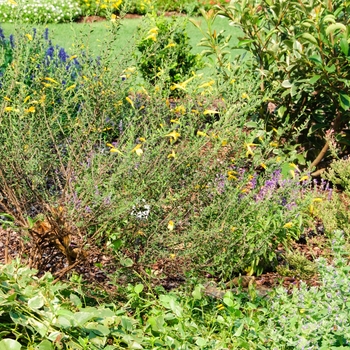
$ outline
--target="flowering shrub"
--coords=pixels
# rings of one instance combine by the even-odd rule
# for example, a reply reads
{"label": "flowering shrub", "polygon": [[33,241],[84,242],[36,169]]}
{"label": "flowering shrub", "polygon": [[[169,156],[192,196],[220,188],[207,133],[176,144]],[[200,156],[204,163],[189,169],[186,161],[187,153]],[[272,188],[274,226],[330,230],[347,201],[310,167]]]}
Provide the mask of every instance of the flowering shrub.
{"label": "flowering shrub", "polygon": [[96,0],[79,0],[79,4],[83,15],[86,16],[92,15],[105,16],[109,13],[115,13],[119,11],[122,3],[122,0],[100,0],[102,1]]}
{"label": "flowering shrub", "polygon": [[192,73],[200,67],[200,57],[190,53],[191,47],[189,43],[189,38],[185,30],[186,22],[180,19],[175,19],[169,20],[163,17],[154,18],[149,16],[149,24],[147,32],[141,34],[141,39],[137,47],[140,53],[137,57],[139,69],[145,80],[154,85],[160,83],[164,85],[166,89],[175,90],[176,84],[186,79]]}
{"label": "flowering shrub", "polygon": [[0,22],[12,22],[19,21],[27,23],[55,23],[68,22],[73,20],[81,15],[81,10],[78,4],[75,0],[69,0],[49,1],[35,0],[27,1],[20,0],[16,1],[6,1],[0,3]]}

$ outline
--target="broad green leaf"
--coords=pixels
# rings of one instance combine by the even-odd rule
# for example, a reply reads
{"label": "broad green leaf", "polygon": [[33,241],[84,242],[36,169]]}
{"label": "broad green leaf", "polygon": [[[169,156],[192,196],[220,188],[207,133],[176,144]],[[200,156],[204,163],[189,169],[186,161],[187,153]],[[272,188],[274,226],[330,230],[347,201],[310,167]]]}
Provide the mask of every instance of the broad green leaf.
{"label": "broad green leaf", "polygon": [[240,337],[242,333],[244,325],[244,323],[243,321],[236,331],[233,336],[238,337]]}
{"label": "broad green leaf", "polygon": [[54,348],[52,344],[49,340],[43,340],[38,346],[37,344],[36,350],[53,350]]}
{"label": "broad green leaf", "polygon": [[193,298],[196,300],[201,300],[202,298],[202,289],[204,289],[203,285],[197,285],[192,293]]}
{"label": "broad green leaf", "polygon": [[308,33],[303,33],[301,36],[302,38],[311,43],[315,45],[318,45],[318,43],[315,37]]}
{"label": "broad green leaf", "polygon": [[35,296],[32,298],[28,300],[28,306],[32,309],[34,310],[39,309],[42,307],[43,307],[45,301],[43,296],[39,294],[40,295]]}
{"label": "broad green leaf", "polygon": [[105,336],[109,335],[110,331],[111,330],[107,327],[100,324],[95,323],[91,324],[87,324],[87,326],[89,330],[97,335],[101,336]]}
{"label": "broad green leaf", "polygon": [[207,340],[203,338],[199,337],[198,337],[196,341],[196,345],[197,345],[201,348],[205,347],[207,344]]}
{"label": "broad green leaf", "polygon": [[289,80],[284,80],[281,84],[281,86],[287,89],[291,88],[293,85]]}
{"label": "broad green leaf", "polygon": [[22,347],[20,343],[15,340],[11,339],[4,339],[0,341],[0,350],[21,350]]}
{"label": "broad green leaf", "polygon": [[224,297],[223,301],[228,307],[232,307],[234,304],[233,300],[231,298],[225,297]]}
{"label": "broad green leaf", "polygon": [[349,50],[349,43],[346,38],[341,38],[340,43],[340,47],[345,56],[348,56]]}
{"label": "broad green leaf", "polygon": [[346,111],[350,108],[350,96],[346,94],[340,93],[339,96],[339,102],[342,108]]}
{"label": "broad green leaf", "polygon": [[130,319],[126,317],[122,317],[121,320],[121,325],[125,330],[130,331],[134,328],[133,327],[132,323]]}
{"label": "broad green leaf", "polygon": [[134,290],[136,294],[140,294],[143,290],[144,288],[143,284],[139,284],[135,286],[134,289]]}
{"label": "broad green leaf", "polygon": [[70,295],[70,299],[73,304],[78,307],[81,307],[82,305],[82,303],[79,297],[76,295],[72,293]]}
{"label": "broad green leaf", "polygon": [[248,39],[243,39],[245,40],[240,40],[237,45],[237,47],[241,47],[252,43],[254,42],[254,40]]}
{"label": "broad green leaf", "polygon": [[89,312],[78,312],[74,314],[74,319],[79,326],[83,326],[85,323],[94,318],[94,314]]}
{"label": "broad green leaf", "polygon": [[120,261],[121,265],[125,267],[129,267],[133,266],[133,260],[130,258],[121,258]]}
{"label": "broad green leaf", "polygon": [[112,243],[113,248],[115,251],[119,250],[119,249],[122,245],[122,240],[120,239],[116,239],[118,240],[114,240]]}
{"label": "broad green leaf", "polygon": [[332,24],[327,27],[326,32],[327,35],[334,33],[336,30],[340,30],[344,32],[346,32],[346,26],[344,24],[340,23],[334,23],[336,24]]}
{"label": "broad green leaf", "polygon": [[321,75],[316,75],[312,76],[309,80],[309,83],[312,84],[316,83],[319,79],[320,79]]}

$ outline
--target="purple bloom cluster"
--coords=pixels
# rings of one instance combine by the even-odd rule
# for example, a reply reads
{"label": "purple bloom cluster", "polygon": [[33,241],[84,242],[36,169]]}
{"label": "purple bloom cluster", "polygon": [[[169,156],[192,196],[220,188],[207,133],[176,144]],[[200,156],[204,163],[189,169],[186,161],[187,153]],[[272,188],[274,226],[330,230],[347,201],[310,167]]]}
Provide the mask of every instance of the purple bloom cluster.
{"label": "purple bloom cluster", "polygon": [[255,198],[256,202],[262,201],[262,200],[270,198],[275,190],[277,189],[281,180],[281,170],[277,170],[272,173],[271,179],[267,180],[258,193]]}

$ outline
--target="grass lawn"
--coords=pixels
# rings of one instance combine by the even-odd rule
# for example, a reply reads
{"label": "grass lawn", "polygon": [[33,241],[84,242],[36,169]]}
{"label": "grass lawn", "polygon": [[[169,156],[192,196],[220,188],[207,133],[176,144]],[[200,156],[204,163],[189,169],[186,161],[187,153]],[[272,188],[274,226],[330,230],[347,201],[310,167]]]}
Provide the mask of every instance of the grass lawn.
{"label": "grass lawn", "polygon": [[[92,52],[93,55],[97,56],[101,54],[101,50],[105,47],[105,41],[110,39],[109,34],[110,23],[107,21],[87,23],[47,24],[50,31],[50,38],[53,44],[61,46],[68,50],[72,55],[77,44],[77,40]],[[131,47],[133,43],[137,40],[137,30],[143,21],[142,17],[134,19],[123,19],[116,44],[114,50],[116,55],[127,52]],[[187,24],[187,32],[190,38],[193,53],[200,53],[204,48],[197,46],[203,36],[201,32],[191,23]],[[239,30],[229,25],[227,19],[217,17],[214,28],[217,31],[224,29],[227,35],[232,34],[231,42],[236,39]],[[1,24],[6,36],[15,33],[16,29],[23,28],[19,24],[7,23]],[[47,27],[43,25],[23,25],[27,32],[31,32],[34,27],[39,30]],[[206,27],[205,21],[201,18],[196,19],[202,24],[202,28],[206,31]]]}

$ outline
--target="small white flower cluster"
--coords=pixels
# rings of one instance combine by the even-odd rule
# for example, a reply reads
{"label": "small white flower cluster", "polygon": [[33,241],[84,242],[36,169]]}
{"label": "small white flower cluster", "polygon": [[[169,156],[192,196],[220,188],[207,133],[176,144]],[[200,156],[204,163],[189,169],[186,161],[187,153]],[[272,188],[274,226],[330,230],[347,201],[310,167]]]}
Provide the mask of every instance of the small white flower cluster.
{"label": "small white flower cluster", "polygon": [[18,21],[36,23],[57,23],[70,21],[81,15],[81,9],[77,1],[73,0],[32,0],[28,1],[24,0],[8,1],[10,0],[0,0],[0,22],[7,22]]}
{"label": "small white flower cluster", "polygon": [[132,207],[131,215],[136,217],[137,219],[142,220],[147,220],[150,213],[150,208],[151,208],[149,204],[146,204],[146,202],[143,198],[138,205]]}

